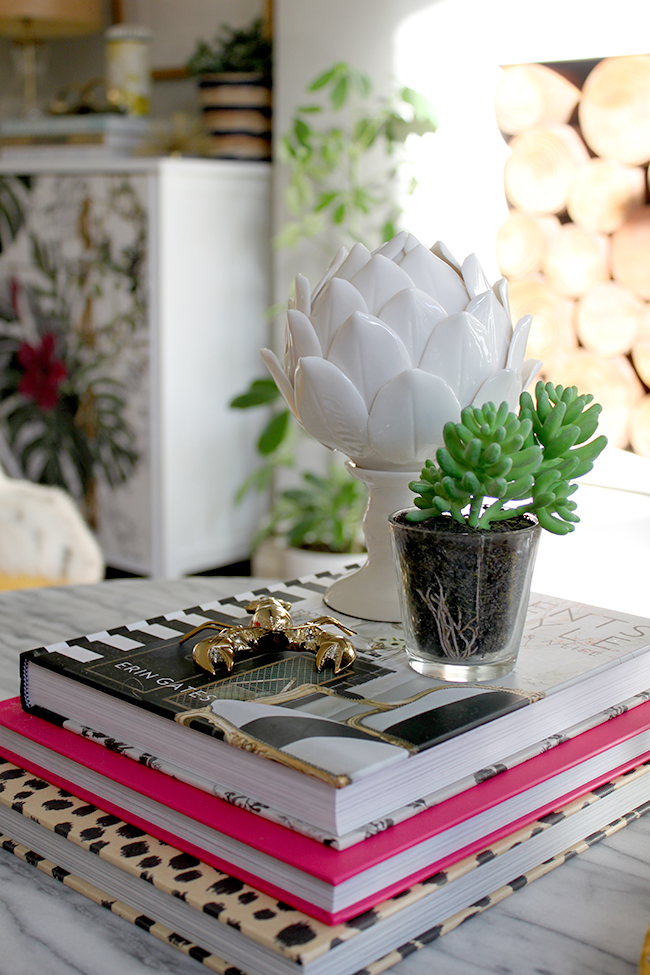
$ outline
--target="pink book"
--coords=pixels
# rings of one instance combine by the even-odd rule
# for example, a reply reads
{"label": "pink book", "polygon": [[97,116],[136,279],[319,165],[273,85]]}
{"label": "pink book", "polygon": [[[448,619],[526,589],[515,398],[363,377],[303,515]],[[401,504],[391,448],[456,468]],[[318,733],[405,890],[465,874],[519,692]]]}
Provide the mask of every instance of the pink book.
{"label": "pink book", "polygon": [[0,752],[9,760],[167,842],[329,924],[340,923],[465,858],[480,852],[492,843],[604,783],[650,758],[650,702],[640,705],[560,745],[428,809],[348,849],[338,851],[119,754],[23,711],[18,698],[0,703]]}

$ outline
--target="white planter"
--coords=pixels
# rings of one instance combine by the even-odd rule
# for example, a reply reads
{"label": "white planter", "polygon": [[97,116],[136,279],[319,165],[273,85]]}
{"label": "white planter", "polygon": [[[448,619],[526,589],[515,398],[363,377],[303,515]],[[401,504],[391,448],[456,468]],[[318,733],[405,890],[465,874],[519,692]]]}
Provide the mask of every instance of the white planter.
{"label": "white planter", "polygon": [[317,552],[289,547],[283,538],[267,538],[257,549],[253,555],[251,570],[253,576],[263,578],[292,579],[327,571],[338,573],[345,570],[348,565],[355,567],[366,561],[367,554],[343,554],[323,552]]}
{"label": "white planter", "polygon": [[368,504],[363,520],[363,528],[368,557],[362,568],[334,582],[325,595],[325,602],[331,608],[347,615],[375,621],[401,622],[401,615],[396,572],[394,566],[387,518],[394,511],[410,505],[413,496],[407,484],[419,476],[419,471],[373,471],[361,468],[348,461],[346,465],[351,474],[366,484],[369,494]]}

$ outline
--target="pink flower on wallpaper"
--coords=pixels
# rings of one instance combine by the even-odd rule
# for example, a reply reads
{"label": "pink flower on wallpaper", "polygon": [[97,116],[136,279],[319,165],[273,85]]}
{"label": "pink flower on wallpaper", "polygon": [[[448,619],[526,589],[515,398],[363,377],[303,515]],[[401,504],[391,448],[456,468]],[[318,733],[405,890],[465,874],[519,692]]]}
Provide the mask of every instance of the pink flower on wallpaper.
{"label": "pink flower on wallpaper", "polygon": [[41,410],[48,411],[54,409],[59,401],[59,387],[68,374],[65,363],[55,357],[55,336],[51,333],[46,333],[43,337],[41,343],[33,346],[26,342],[21,343],[17,352],[18,361],[24,369],[24,373],[19,383],[18,390],[21,394],[35,401]]}

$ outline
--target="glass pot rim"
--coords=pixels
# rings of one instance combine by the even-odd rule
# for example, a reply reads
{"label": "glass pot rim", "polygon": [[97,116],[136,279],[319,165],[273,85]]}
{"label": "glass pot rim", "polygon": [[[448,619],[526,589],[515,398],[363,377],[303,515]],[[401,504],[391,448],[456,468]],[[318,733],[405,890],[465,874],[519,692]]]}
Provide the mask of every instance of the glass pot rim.
{"label": "glass pot rim", "polygon": [[480,529],[467,526],[467,531],[450,533],[442,529],[438,529],[434,523],[439,518],[446,519],[446,523],[453,521],[450,515],[435,516],[422,522],[397,521],[399,516],[411,511],[417,511],[417,507],[411,506],[391,513],[388,518],[389,526],[402,530],[417,532],[429,536],[437,533],[442,534],[449,539],[453,538],[459,542],[466,539],[509,536],[526,534],[535,529],[541,532],[541,527],[535,515],[528,512],[521,516],[529,521],[528,525],[517,528],[509,528],[505,531],[501,530],[495,530],[491,527],[484,529]]}

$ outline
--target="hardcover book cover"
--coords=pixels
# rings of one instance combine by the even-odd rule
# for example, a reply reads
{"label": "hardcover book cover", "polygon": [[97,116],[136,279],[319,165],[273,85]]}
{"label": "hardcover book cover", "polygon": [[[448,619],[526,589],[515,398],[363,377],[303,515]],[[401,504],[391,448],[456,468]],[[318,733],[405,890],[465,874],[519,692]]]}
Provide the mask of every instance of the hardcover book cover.
{"label": "hardcover book cover", "polygon": [[330,924],[339,923],[443,869],[562,805],[650,758],[650,701],[495,777],[345,851],[336,850],[174,780],[152,768],[139,766],[125,757],[23,712],[17,699],[0,703],[0,751],[10,761],[164,840]]}
{"label": "hardcover book cover", "polygon": [[[584,734],[645,703],[650,701],[650,690],[646,690],[565,729],[562,733],[554,734],[508,756],[498,764],[480,769],[442,788],[394,810],[386,817],[372,820],[362,826],[343,835],[327,832],[290,814],[274,808],[247,794],[222,787],[201,777],[94,729],[66,719],[60,724],[63,729],[131,760],[139,766],[154,769],[177,781],[194,787],[239,808],[339,851],[345,850],[398,825],[443,802],[491,779]],[[610,742],[613,729],[601,730],[602,739]],[[71,756],[76,754],[74,747],[68,744]],[[7,707],[13,712],[13,706],[8,703]],[[38,726],[40,719],[34,718]]]}
{"label": "hardcover book cover", "polygon": [[[350,921],[336,926],[328,926],[160,841],[136,827],[0,759],[0,831],[30,851],[38,867],[43,857],[115,900],[213,954],[259,972],[315,972],[347,975],[381,958],[372,972],[378,973],[403,958],[402,947],[412,941],[429,942],[465,919],[647,812],[650,802],[650,765],[645,763],[458,863]],[[3,841],[13,853],[12,840]],[[632,811],[624,804],[631,799]]]}
{"label": "hardcover book cover", "polygon": [[[342,622],[356,630],[357,661],[336,675],[330,666],[318,671],[312,654],[260,646],[249,655],[239,655],[231,673],[212,675],[195,666],[189,643],[179,643],[180,637],[206,621],[243,624],[251,619],[246,607],[254,595],[270,594],[266,589],[30,651],[21,657],[22,693],[25,708],[57,722],[62,714],[42,692],[41,673],[44,669],[160,718],[170,719],[212,738],[215,747],[207,766],[215,769],[214,782],[238,787],[220,778],[219,755],[225,743],[243,751],[241,782],[250,781],[252,756],[273,760],[263,774],[273,776],[279,764],[295,774],[281,786],[296,816],[339,835],[368,821],[362,805],[344,816],[330,807],[343,803],[322,787],[301,805],[305,788],[298,785],[301,772],[338,792],[375,790],[369,803],[382,815],[431,791],[423,771],[436,766],[429,782],[443,788],[484,765],[503,761],[512,750],[513,739],[522,749],[650,686],[650,621],[550,597],[532,596],[516,670],[497,684],[454,685],[435,682],[414,673],[406,663],[401,625],[363,622],[339,615]],[[271,594],[290,603],[295,624],[323,615],[322,595],[328,586],[319,577],[287,583]],[[75,712],[64,716],[83,725],[103,724],[95,730],[120,737],[121,720],[111,721],[98,700],[87,693],[77,695]],[[187,740],[186,766],[197,772],[198,745]],[[390,774],[403,801],[395,804],[386,787],[386,775]],[[162,735],[128,743],[148,750]],[[270,797],[258,791],[256,798],[268,803]]]}

